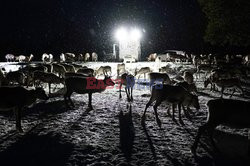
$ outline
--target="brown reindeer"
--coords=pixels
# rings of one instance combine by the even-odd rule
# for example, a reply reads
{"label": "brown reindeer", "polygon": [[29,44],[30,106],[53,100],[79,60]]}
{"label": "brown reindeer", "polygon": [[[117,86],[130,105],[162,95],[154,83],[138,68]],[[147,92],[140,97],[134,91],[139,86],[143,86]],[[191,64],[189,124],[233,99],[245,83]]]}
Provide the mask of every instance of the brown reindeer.
{"label": "brown reindeer", "polygon": [[66,91],[64,98],[66,106],[69,106],[68,102],[69,104],[70,102],[71,106],[74,106],[74,104],[70,97],[71,96],[73,92],[75,92],[79,94],[86,94],[86,92],[89,96],[89,101],[88,106],[91,111],[93,109],[92,104],[92,94],[95,93],[100,93],[104,91],[109,86],[114,86],[115,83],[110,79],[110,77],[105,76],[104,80],[98,80],[94,77],[70,77],[65,79]]}
{"label": "brown reindeer", "polygon": [[3,111],[10,110],[14,110],[15,115],[16,119],[16,129],[21,132],[23,132],[21,125],[21,112],[24,107],[32,104],[38,99],[47,100],[48,98],[48,96],[46,95],[44,90],[40,88],[38,88],[34,90],[28,90],[22,87],[0,87],[0,99],[1,97],[0,104],[0,110]]}
{"label": "brown reindeer", "polygon": [[[155,101],[156,101],[155,105],[153,106],[155,114],[157,124],[161,129],[161,122],[159,118],[158,119],[157,107],[164,101],[166,101],[174,105],[178,105],[179,115],[179,120],[183,125],[183,122],[181,116],[181,105],[190,106],[192,106],[198,109],[200,108],[198,100],[198,97],[190,93],[183,88],[184,87],[179,86],[165,85],[165,84],[160,86],[158,85],[154,85],[152,88],[151,96],[149,101],[146,105],[142,118],[142,124],[145,124],[146,115],[146,111],[149,106]],[[175,122],[175,109],[173,106],[173,116],[172,118]]]}

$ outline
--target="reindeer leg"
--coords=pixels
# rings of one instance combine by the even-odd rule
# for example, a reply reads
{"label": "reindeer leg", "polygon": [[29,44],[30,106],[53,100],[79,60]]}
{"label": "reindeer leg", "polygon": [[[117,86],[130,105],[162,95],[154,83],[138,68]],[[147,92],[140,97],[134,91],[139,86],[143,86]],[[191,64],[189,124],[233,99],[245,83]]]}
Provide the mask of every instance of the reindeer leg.
{"label": "reindeer leg", "polygon": [[183,110],[186,117],[191,121],[191,117],[189,113],[190,109],[188,105],[186,110],[183,104],[182,106]]}
{"label": "reindeer leg", "polygon": [[125,89],[127,97],[128,102],[130,102],[131,101],[130,96],[130,94],[128,88],[126,87]]}
{"label": "reindeer leg", "polygon": [[221,98],[223,98],[224,86],[222,86],[221,89]]}
{"label": "reindeer leg", "polygon": [[71,106],[75,107],[74,102],[73,104],[73,100],[72,102],[70,95],[71,96],[73,92],[66,92],[65,96],[64,94],[64,98],[66,106],[66,107],[70,108],[68,104],[68,100],[70,102]]}
{"label": "reindeer leg", "polygon": [[167,114],[170,118],[171,117],[170,110],[171,105],[168,105],[167,110]]}
{"label": "reindeer leg", "polygon": [[89,106],[89,111],[92,110],[93,110],[92,103],[92,93],[89,93],[89,101],[88,108]]}
{"label": "reindeer leg", "polygon": [[235,92],[235,88],[233,88],[233,91],[231,95],[230,94],[230,99],[232,97]]}
{"label": "reindeer leg", "polygon": [[14,112],[15,111],[16,124],[16,128],[19,132],[23,132],[21,125],[21,110],[23,109],[19,108],[15,108]]}
{"label": "reindeer leg", "polygon": [[176,122],[175,115],[175,104],[172,104],[172,119],[175,123]]}
{"label": "reindeer leg", "polygon": [[157,108],[161,103],[160,99],[159,101],[158,99],[153,107],[156,119],[158,125],[161,129],[161,122],[158,116],[157,109]]}
{"label": "reindeer leg", "polygon": [[141,118],[141,125],[144,126],[145,126],[146,112],[148,108],[152,103],[154,101],[152,97],[151,97],[149,101],[146,105],[144,112]]}
{"label": "reindeer leg", "polygon": [[133,94],[132,96],[133,92],[133,87],[129,88],[131,89],[131,100],[133,103]]}
{"label": "reindeer leg", "polygon": [[51,93],[51,83],[48,83],[49,89],[49,96]]}
{"label": "reindeer leg", "polygon": [[119,98],[121,99],[122,98],[121,93],[122,83],[120,83],[119,88]]}
{"label": "reindeer leg", "polygon": [[180,103],[176,106],[178,106],[179,117],[179,121],[181,125],[184,125],[184,123],[181,116],[181,104]]}

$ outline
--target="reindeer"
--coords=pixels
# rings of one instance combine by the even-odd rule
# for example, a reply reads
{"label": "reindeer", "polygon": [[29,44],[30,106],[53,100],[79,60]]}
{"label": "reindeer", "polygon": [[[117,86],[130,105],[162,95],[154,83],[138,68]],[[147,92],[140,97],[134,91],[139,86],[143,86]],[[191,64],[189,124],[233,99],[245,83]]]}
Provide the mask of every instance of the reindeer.
{"label": "reindeer", "polygon": [[52,73],[53,71],[53,65],[51,64],[43,64],[41,65],[47,68],[47,72]]}
{"label": "reindeer", "polygon": [[66,63],[67,62],[71,62],[75,61],[75,56],[76,58],[75,54],[71,53],[66,53],[64,54],[65,58]]}
{"label": "reindeer", "polygon": [[34,57],[33,54],[30,54],[30,56],[18,55],[20,56],[16,57],[16,60],[19,62],[30,62],[33,58]]}
{"label": "reindeer", "polygon": [[242,87],[241,86],[240,80],[237,78],[233,78],[229,79],[221,79],[213,80],[212,83],[214,83],[216,86],[221,87],[221,98],[223,97],[223,93],[225,88],[234,88],[233,92],[232,93],[230,96],[230,98],[231,98],[235,91],[235,87],[239,89],[241,92],[243,96],[244,94],[244,92]]}
{"label": "reindeer", "polygon": [[169,85],[173,84],[172,83],[167,73],[149,72],[151,73],[148,73],[148,74],[150,81],[150,86],[152,86],[156,81],[158,82],[159,80],[162,84],[164,83]]}
{"label": "reindeer", "polygon": [[19,70],[25,74],[27,78],[26,79],[26,84],[27,88],[30,84],[30,83],[34,82],[32,80],[33,78],[32,77],[34,72],[36,71],[40,71],[47,72],[48,70],[48,68],[46,66],[42,65],[34,65],[36,66],[31,65],[27,65],[26,67],[19,69]]}
{"label": "reindeer", "polygon": [[199,56],[197,55],[193,55],[192,60],[193,65],[197,68],[199,64],[200,65],[201,64],[201,60]]}
{"label": "reindeer", "polygon": [[36,81],[46,83],[48,83],[49,89],[49,94],[51,94],[51,84],[60,84],[60,83],[64,84],[64,78],[61,78],[54,74],[55,73],[50,73],[38,71],[35,71],[33,74],[33,83],[36,87],[37,86]]}
{"label": "reindeer", "polygon": [[5,57],[6,61],[9,62],[14,62],[15,58],[16,57],[12,54],[7,54]]}
{"label": "reindeer", "polygon": [[95,72],[95,75],[97,78],[101,75],[108,75],[108,72],[112,73],[111,67],[109,66],[103,66],[99,67]]}
{"label": "reindeer", "polygon": [[82,65],[73,63],[71,64],[74,66],[75,70],[76,71],[82,68]]}
{"label": "reindeer", "polygon": [[[173,84],[176,86],[180,86],[182,87],[187,91],[193,94],[197,94],[198,90],[197,92],[197,88],[195,84],[196,83],[189,84],[188,82],[184,81],[180,82]],[[186,110],[185,107],[185,105],[182,105],[182,107],[187,118],[191,120],[191,118],[190,114],[191,110],[189,106],[188,105]],[[168,109],[168,115],[170,115],[170,109]],[[176,107],[176,105],[171,105],[174,107]]]}
{"label": "reindeer", "polygon": [[208,73],[212,71],[214,69],[209,65],[202,64],[197,66],[197,70],[196,73],[199,78],[200,78],[200,73],[203,72],[205,73],[205,79],[207,75],[207,73]]}
{"label": "reindeer", "polygon": [[129,74],[126,73],[122,74],[120,82],[119,91],[119,98],[122,98],[121,93],[121,89],[122,85],[126,86],[124,87],[127,95],[127,100],[130,101],[128,102],[133,101],[133,88],[135,84],[135,80],[134,76],[130,74]]}
{"label": "reindeer", "polygon": [[125,64],[123,63],[121,64],[117,64],[117,77],[119,77],[121,72],[125,72],[126,71],[125,68]]}
{"label": "reindeer", "polygon": [[249,101],[245,101],[228,99],[215,99],[213,100],[209,100],[207,104],[208,110],[207,122],[198,129],[198,132],[194,142],[191,148],[192,153],[196,155],[196,151],[201,135],[206,131],[208,132],[213,146],[216,147],[215,143],[213,140],[213,133],[217,126],[222,125],[235,128],[250,128],[250,123],[249,119],[250,115],[249,109],[250,107],[250,103]]}
{"label": "reindeer", "polygon": [[53,64],[53,73],[54,73],[59,75],[59,77],[64,77],[64,76],[66,72],[66,70],[64,66],[60,64],[53,63],[52,66]]}
{"label": "reindeer", "polygon": [[146,73],[152,72],[151,71],[149,67],[142,67],[138,72],[136,68],[135,71],[135,76],[138,76],[138,80],[143,73],[144,76],[144,80],[146,77]]}
{"label": "reindeer", "polygon": [[75,67],[72,65],[64,63],[61,63],[61,65],[65,67],[67,73],[68,72],[75,72]]}
{"label": "reindeer", "polygon": [[193,84],[194,82],[193,74],[191,72],[187,71],[185,71],[183,75],[184,81],[185,81],[189,84]]}
{"label": "reindeer", "polygon": [[1,97],[0,104],[0,110],[4,111],[9,110],[14,110],[15,115],[16,119],[16,128],[19,132],[23,132],[21,125],[21,112],[24,107],[32,104],[38,99],[47,100],[48,98],[48,96],[46,95],[44,90],[40,88],[38,88],[34,90],[28,90],[22,87],[0,87],[0,99]]}
{"label": "reindeer", "polygon": [[84,62],[88,62],[90,59],[90,54],[88,53],[87,52],[84,56]]}
{"label": "reindeer", "polygon": [[60,62],[65,62],[66,58],[65,59],[65,55],[66,54],[62,53],[60,55]]}
{"label": "reindeer", "polygon": [[[144,126],[145,122],[146,116],[146,111],[149,106],[155,101],[156,101],[155,105],[153,106],[155,114],[157,124],[161,129],[161,122],[159,118],[158,117],[157,108],[163,101],[167,101],[169,103],[173,104],[173,106],[176,105],[177,104],[178,105],[179,113],[179,120],[182,125],[183,123],[181,116],[181,105],[190,106],[192,106],[198,109],[200,108],[198,100],[198,97],[190,93],[183,88],[184,87],[178,86],[167,85],[163,84],[165,85],[154,85],[152,88],[151,96],[149,101],[146,105],[146,107],[143,114],[142,119],[141,121]],[[172,116],[173,121],[177,121],[175,119],[175,108],[173,107],[173,118]]]}
{"label": "reindeer", "polygon": [[92,61],[97,62],[98,58],[98,57],[97,53],[93,52],[91,55],[92,59]]}
{"label": "reindeer", "polygon": [[93,76],[81,73],[67,72],[65,74],[65,78],[72,77],[93,77]]}
{"label": "reindeer", "polygon": [[42,55],[42,59],[43,63],[51,63],[53,60],[53,56],[54,55],[45,53]]}
{"label": "reindeer", "polygon": [[90,68],[82,68],[78,70],[77,69],[77,73],[84,74],[90,76],[94,76],[94,70]]}
{"label": "reindeer", "polygon": [[184,81],[180,82],[179,82],[174,85],[179,86],[181,86],[182,87],[189,92],[191,92],[197,94],[197,88],[195,84],[194,83],[190,84],[188,82]]}
{"label": "reindeer", "polygon": [[152,54],[151,53],[147,59],[149,61],[155,61],[157,56],[157,54],[155,53]]}
{"label": "reindeer", "polygon": [[171,71],[172,70],[170,66],[166,65],[166,66],[160,68],[159,71],[159,72],[163,73],[167,73]]}
{"label": "reindeer", "polygon": [[8,80],[7,82],[5,75],[2,70],[1,68],[0,70],[0,87],[3,86],[7,85],[8,84]]}
{"label": "reindeer", "polygon": [[6,79],[8,83],[13,83],[11,84],[15,83],[18,83],[20,85],[24,85],[25,83],[25,74],[23,72],[19,71],[15,71],[7,73],[6,78]]}
{"label": "reindeer", "polygon": [[69,101],[71,105],[74,106],[74,104],[70,97],[71,96],[73,92],[75,92],[79,94],[84,94],[88,93],[89,98],[88,109],[91,110],[93,109],[92,104],[92,94],[97,92],[100,93],[104,91],[109,86],[114,86],[115,83],[111,80],[111,78],[105,75],[105,76],[104,80],[98,80],[94,77],[90,77],[86,78],[82,77],[70,77],[65,79],[66,91],[64,98],[66,106],[70,106],[68,104]]}

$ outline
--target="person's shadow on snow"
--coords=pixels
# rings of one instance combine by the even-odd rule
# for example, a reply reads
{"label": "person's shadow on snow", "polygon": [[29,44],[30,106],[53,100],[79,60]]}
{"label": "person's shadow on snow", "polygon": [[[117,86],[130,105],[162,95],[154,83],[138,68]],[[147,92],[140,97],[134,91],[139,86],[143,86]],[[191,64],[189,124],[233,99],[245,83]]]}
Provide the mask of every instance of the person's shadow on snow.
{"label": "person's shadow on snow", "polygon": [[134,142],[135,132],[134,126],[132,118],[132,109],[131,104],[128,106],[127,106],[129,110],[128,112],[124,113],[122,109],[120,111],[119,116],[119,120],[120,138],[120,147],[126,159],[129,161],[131,160],[131,158],[133,147]]}

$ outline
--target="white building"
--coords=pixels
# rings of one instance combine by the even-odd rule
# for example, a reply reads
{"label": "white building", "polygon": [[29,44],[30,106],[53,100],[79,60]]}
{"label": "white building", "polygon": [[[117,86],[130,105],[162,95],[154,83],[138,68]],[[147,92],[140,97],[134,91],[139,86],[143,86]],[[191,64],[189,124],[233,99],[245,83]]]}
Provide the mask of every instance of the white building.
{"label": "white building", "polygon": [[[140,40],[131,40],[127,41],[120,41],[119,44],[119,59],[123,59],[123,60],[131,58],[132,61],[137,61],[141,59],[141,51]],[[135,60],[132,60],[133,59]]]}
{"label": "white building", "polygon": [[118,39],[119,43],[119,60],[124,60],[124,62],[133,62],[137,61],[141,59],[141,52],[140,39],[142,34],[141,34],[140,30],[134,28],[132,29],[120,28],[116,33],[116,38]]}

